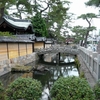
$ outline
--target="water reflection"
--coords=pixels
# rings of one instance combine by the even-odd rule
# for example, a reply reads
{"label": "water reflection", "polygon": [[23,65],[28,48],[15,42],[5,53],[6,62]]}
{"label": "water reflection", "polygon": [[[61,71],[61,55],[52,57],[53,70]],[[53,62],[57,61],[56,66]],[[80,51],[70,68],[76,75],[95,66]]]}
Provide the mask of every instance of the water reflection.
{"label": "water reflection", "polygon": [[46,67],[46,69],[47,67],[49,71],[45,71],[41,73],[36,73],[32,72],[28,73],[8,73],[4,75],[1,77],[0,76],[0,81],[2,81],[2,84],[3,82],[5,88],[7,88],[7,86],[17,78],[21,76],[22,77],[30,77],[38,80],[41,81],[41,82],[43,86],[43,91],[41,100],[49,100],[50,97],[49,96],[50,93],[49,92],[50,89],[54,83],[59,77],[64,76],[62,77],[73,76],[71,75],[77,76],[79,75],[77,69],[76,67],[75,69],[75,64],[68,64],[60,66],[58,65],[50,65],[44,64],[40,64],[38,65],[42,65]]}
{"label": "water reflection", "polygon": [[0,77],[0,80],[3,84],[5,88],[8,88],[6,87],[16,79],[19,77],[24,77],[25,78],[29,77],[33,77],[33,73],[32,72],[28,73],[14,73],[10,72]]}
{"label": "water reflection", "polygon": [[58,78],[62,76],[65,77],[74,75],[75,76],[79,76],[77,69],[77,67],[76,69],[74,64],[69,64],[71,65],[57,66],[59,65],[55,66],[52,66],[48,65],[49,71],[50,72],[44,72],[46,73],[42,75],[38,74],[34,74],[33,77],[34,78],[40,81],[41,81],[41,82],[43,86],[43,95],[41,100],[49,100],[48,97],[50,88],[51,88],[54,83]]}

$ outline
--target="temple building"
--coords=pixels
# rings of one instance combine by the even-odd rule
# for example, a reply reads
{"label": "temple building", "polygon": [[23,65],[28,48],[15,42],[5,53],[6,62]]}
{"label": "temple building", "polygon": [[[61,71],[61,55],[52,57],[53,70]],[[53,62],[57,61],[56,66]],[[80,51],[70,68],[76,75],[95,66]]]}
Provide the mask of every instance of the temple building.
{"label": "temple building", "polygon": [[32,25],[30,21],[28,20],[19,19],[15,19],[7,15],[4,15],[0,21],[0,31],[4,32],[7,31],[13,34],[13,35],[22,34],[33,34],[34,33]]}

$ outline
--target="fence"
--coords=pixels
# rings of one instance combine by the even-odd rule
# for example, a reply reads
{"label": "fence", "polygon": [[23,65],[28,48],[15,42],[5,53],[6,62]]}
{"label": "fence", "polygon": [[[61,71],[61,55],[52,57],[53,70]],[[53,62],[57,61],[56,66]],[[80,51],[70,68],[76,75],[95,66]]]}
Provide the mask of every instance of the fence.
{"label": "fence", "polygon": [[100,54],[99,53],[88,50],[87,49],[83,47],[79,47],[79,51],[81,56],[87,67],[93,76],[96,81],[98,81],[100,78]]}
{"label": "fence", "polygon": [[0,61],[3,60],[5,60],[18,57],[21,56],[28,55],[26,54],[31,54],[33,51],[33,44],[31,43],[0,43]]}

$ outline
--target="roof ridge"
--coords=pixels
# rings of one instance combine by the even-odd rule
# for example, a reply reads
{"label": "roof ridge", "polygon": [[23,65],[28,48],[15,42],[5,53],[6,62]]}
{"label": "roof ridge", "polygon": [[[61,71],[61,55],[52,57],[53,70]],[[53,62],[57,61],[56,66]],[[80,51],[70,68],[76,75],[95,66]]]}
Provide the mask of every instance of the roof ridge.
{"label": "roof ridge", "polygon": [[16,21],[21,22],[32,22],[30,20],[24,19],[16,19],[11,17],[11,16],[6,15],[2,16],[7,19],[14,20],[12,21],[18,22]]}

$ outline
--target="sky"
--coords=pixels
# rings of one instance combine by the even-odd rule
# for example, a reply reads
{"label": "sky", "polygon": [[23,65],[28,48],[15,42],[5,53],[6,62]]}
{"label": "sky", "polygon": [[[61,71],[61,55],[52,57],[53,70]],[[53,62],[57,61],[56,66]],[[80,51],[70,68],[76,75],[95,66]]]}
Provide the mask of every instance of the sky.
{"label": "sky", "polygon": [[[72,2],[70,6],[69,12],[71,12],[75,14],[77,15],[75,16],[80,16],[81,14],[92,13],[99,14],[99,9],[95,7],[85,6],[87,5],[83,4],[89,0],[70,0],[68,1]],[[87,26],[88,25],[86,21],[81,19],[77,20],[75,20],[73,24],[72,22],[72,26],[80,25],[83,26]],[[97,31],[94,31],[98,33],[98,31],[100,28],[100,18],[96,19],[93,19],[92,24],[93,26],[97,27]]]}

